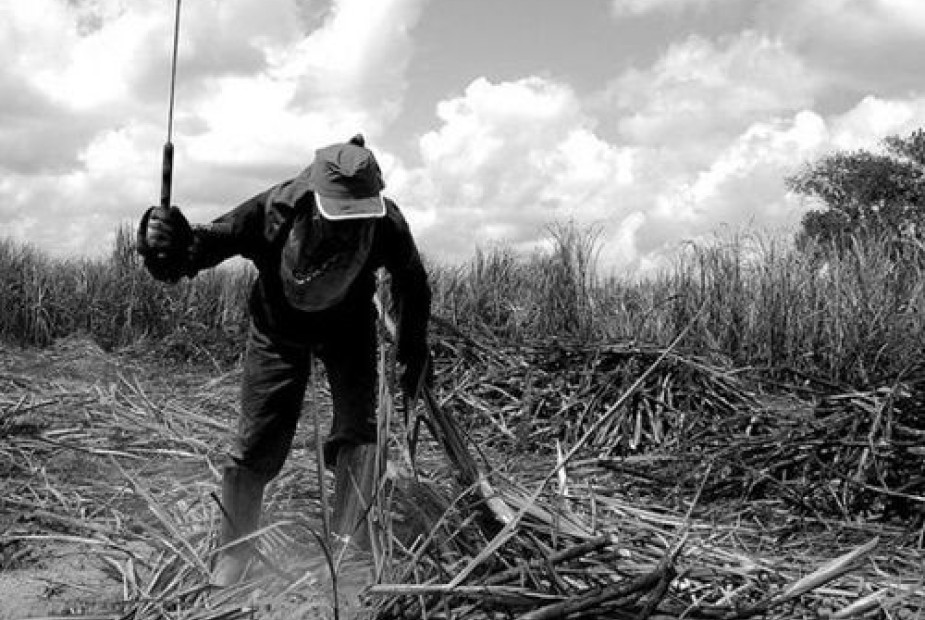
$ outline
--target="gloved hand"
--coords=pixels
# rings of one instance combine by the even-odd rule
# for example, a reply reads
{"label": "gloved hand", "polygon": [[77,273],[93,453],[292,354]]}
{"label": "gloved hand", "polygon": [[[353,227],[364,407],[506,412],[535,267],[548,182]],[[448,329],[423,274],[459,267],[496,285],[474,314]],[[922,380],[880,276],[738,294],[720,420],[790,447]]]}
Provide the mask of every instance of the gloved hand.
{"label": "gloved hand", "polygon": [[139,254],[143,257],[145,266],[154,278],[161,281],[175,282],[185,275],[191,275],[190,258],[190,251],[194,238],[191,226],[178,207],[174,206],[168,209],[162,206],[156,206],[148,209],[143,216],[138,229],[136,244]]}
{"label": "gloved hand", "polygon": [[399,361],[402,366],[400,373],[399,380],[404,395],[409,399],[417,399],[420,395],[420,390],[425,387],[432,387],[434,382],[434,375],[433,362],[429,350],[425,345],[416,348],[414,352],[402,355]]}

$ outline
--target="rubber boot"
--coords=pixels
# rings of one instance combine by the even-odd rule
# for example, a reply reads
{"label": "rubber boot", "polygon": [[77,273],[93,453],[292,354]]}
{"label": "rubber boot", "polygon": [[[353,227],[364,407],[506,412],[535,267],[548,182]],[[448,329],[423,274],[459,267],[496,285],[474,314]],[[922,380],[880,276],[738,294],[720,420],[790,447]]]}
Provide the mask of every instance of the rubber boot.
{"label": "rubber boot", "polygon": [[361,445],[344,445],[338,450],[336,464],[333,514],[331,527],[336,537],[353,550],[369,551],[370,547],[368,521],[369,507],[372,500],[375,481],[376,444],[363,444]]}
{"label": "rubber boot", "polygon": [[235,544],[229,544],[254,532],[259,524],[263,496],[264,482],[262,478],[248,469],[236,466],[226,466],[223,473],[223,497],[222,501],[224,509],[219,545],[226,548],[218,553],[211,575],[210,584],[216,587],[229,587],[240,581],[253,554],[253,541],[246,541]]}

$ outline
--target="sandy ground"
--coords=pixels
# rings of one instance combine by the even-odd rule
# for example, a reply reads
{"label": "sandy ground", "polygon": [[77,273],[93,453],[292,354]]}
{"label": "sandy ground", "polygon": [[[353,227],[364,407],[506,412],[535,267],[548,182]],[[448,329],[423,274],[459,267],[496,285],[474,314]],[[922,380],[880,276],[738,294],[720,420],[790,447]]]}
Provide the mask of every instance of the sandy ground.
{"label": "sandy ground", "polygon": [[[122,601],[135,598],[150,585],[152,573],[165,567],[164,541],[176,543],[177,537],[189,537],[194,554],[207,566],[217,529],[219,511],[211,494],[219,491],[220,474],[216,468],[227,439],[221,429],[230,428],[236,409],[238,378],[234,371],[225,374],[188,368],[171,370],[169,383],[162,380],[167,373],[133,357],[107,354],[87,340],[67,340],[41,351],[0,346],[0,620],[69,617],[116,619],[133,609]],[[317,483],[308,438],[300,435],[291,457],[292,464],[266,492],[264,521],[303,519],[308,523],[317,515]],[[274,546],[275,560],[286,567],[296,566],[305,576],[298,596],[291,598],[301,617],[330,617],[331,588],[323,556],[313,539],[306,539],[286,538]],[[342,603],[356,602],[356,593],[366,584],[368,570],[344,571],[340,590]],[[176,591],[206,585],[202,572],[186,570]],[[193,423],[182,429],[186,415],[221,416],[214,428]],[[259,586],[241,597],[242,606],[261,607]],[[268,609],[263,606],[260,618],[286,617],[291,608]],[[179,528],[173,535],[164,532],[165,522]],[[260,580],[260,565],[250,574]],[[212,600],[203,598],[194,607]]]}
{"label": "sandy ground", "polygon": [[29,550],[30,559],[21,559],[8,565],[5,557],[0,577],[0,620],[15,620],[53,616],[109,614],[118,613],[122,608],[122,584],[97,556],[90,554],[79,544],[58,543],[54,544],[39,544]]}

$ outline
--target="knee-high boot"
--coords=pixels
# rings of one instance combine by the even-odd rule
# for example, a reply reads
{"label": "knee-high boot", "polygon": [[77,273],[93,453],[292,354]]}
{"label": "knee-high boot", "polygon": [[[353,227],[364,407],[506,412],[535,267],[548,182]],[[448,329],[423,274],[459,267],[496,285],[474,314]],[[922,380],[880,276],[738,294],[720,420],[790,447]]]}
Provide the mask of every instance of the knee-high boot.
{"label": "knee-high boot", "polygon": [[245,468],[233,465],[225,467],[223,474],[223,507],[220,546],[225,547],[217,556],[210,579],[210,584],[219,587],[228,587],[240,581],[253,554],[253,541],[234,543],[234,541],[252,534],[259,525],[265,483],[263,477]]}
{"label": "knee-high boot", "polygon": [[368,507],[372,501],[375,484],[375,472],[376,444],[362,444],[360,445],[343,445],[338,449],[335,473],[335,487],[332,526],[333,533],[356,549],[369,550],[368,513]]}

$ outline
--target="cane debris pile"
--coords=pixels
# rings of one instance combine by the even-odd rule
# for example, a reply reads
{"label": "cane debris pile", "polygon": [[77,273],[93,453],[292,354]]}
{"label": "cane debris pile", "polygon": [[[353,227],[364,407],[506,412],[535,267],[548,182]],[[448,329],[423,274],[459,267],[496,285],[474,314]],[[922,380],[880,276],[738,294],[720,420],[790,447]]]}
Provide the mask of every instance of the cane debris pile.
{"label": "cane debris pile", "polygon": [[[923,607],[922,527],[923,461],[913,440],[919,432],[907,407],[918,387],[911,382],[891,390],[844,394],[802,391],[799,398],[769,392],[756,380],[722,362],[639,346],[566,347],[560,344],[512,348],[481,346],[470,339],[441,341],[448,371],[441,374],[444,404],[469,431],[473,447],[487,455],[497,492],[518,515],[514,524],[474,527],[471,511],[447,510],[438,534],[420,542],[403,556],[392,582],[370,588],[381,617],[620,618],[859,617],[888,610],[897,617],[914,617]],[[902,476],[902,488],[887,486],[891,466]],[[910,511],[899,514],[890,509],[899,498]],[[907,438],[894,447],[888,441],[900,435]],[[883,562],[892,565],[886,580]]]}
{"label": "cane debris pile", "polygon": [[[622,475],[630,487],[658,486],[659,496],[682,497],[699,488],[703,500],[757,501],[780,498],[797,514],[839,519],[901,518],[922,521],[925,491],[925,366],[888,385],[859,392],[836,386],[814,387],[765,383],[754,373],[731,367],[729,362],[636,345],[565,346],[555,345],[493,349],[452,346],[456,363],[444,376],[453,379],[444,386],[450,411],[477,434],[484,430],[478,442],[533,453],[554,454],[555,445],[570,447],[593,425],[599,426],[581,456]],[[667,354],[629,398],[614,406],[634,380],[662,354]]]}
{"label": "cane debris pile", "polygon": [[[335,605],[327,564],[317,540],[322,514],[313,453],[312,410],[307,411],[285,470],[268,490],[267,520],[257,539],[264,558],[240,587],[213,593],[204,586],[218,521],[217,468],[235,415],[239,374],[159,368],[72,342],[45,351],[0,349],[0,541],[3,551],[0,591],[7,576],[21,586],[31,574],[39,585],[24,606],[33,617],[89,614],[106,620],[279,618],[348,617],[347,608],[378,618],[720,618],[917,617],[925,607],[922,519],[921,388],[913,373],[894,384],[864,392],[803,390],[784,397],[721,361],[635,345],[498,347],[442,336],[437,346],[437,405],[459,423],[467,446],[510,513],[502,520],[477,505],[479,494],[461,487],[439,443],[423,430],[412,466],[401,408],[396,408],[388,448],[392,470],[383,484],[374,515],[378,533],[370,582],[361,583],[346,569],[339,577],[340,599]],[[85,565],[50,575],[48,566],[80,556]],[[8,604],[20,590],[2,591]]]}

